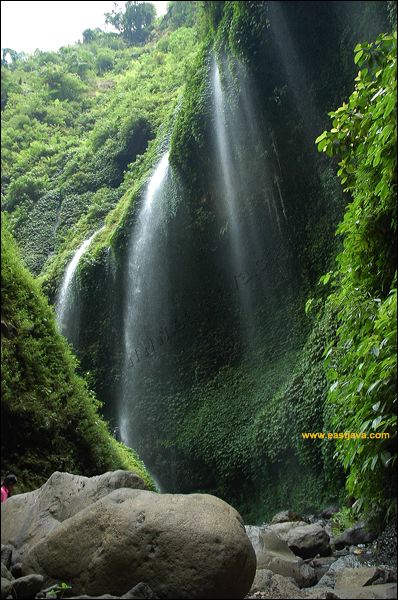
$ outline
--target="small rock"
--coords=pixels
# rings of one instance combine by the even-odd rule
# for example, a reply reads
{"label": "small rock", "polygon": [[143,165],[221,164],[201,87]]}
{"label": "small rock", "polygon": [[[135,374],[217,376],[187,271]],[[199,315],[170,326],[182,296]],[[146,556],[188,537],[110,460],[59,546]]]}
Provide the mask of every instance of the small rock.
{"label": "small rock", "polygon": [[110,594],[102,594],[102,596],[71,596],[70,598],[74,600],[95,600],[117,600],[121,597],[119,596],[113,596]]}
{"label": "small rock", "polygon": [[276,524],[288,522],[300,521],[304,521],[303,517],[297,513],[293,511],[283,511],[278,513],[273,517],[271,521],[271,525]]}
{"label": "small rock", "polygon": [[289,535],[294,528],[300,527],[307,526],[307,523],[303,521],[295,521],[291,522],[287,522],[272,524],[267,527],[277,534],[280,538],[286,542],[288,542]]}
{"label": "small rock", "polygon": [[73,596],[74,600],[82,599],[89,600],[93,599],[97,600],[110,600],[117,599],[121,598],[127,600],[155,600],[158,598],[154,594],[150,587],[144,583],[139,583],[126,593],[122,596],[117,596],[106,594],[99,596],[91,596],[87,595]]}
{"label": "small rock", "polygon": [[346,568],[360,568],[362,565],[360,561],[353,555],[348,555],[339,558],[334,562],[333,562],[326,574],[322,576],[318,583],[313,587],[318,588],[329,587],[334,588],[336,576],[338,572]]}
{"label": "small rock", "polygon": [[376,539],[376,534],[368,530],[365,523],[359,522],[352,527],[346,530],[340,535],[333,540],[334,546],[338,551],[346,546],[356,546],[359,544],[366,544],[370,543]]}
{"label": "small rock", "polygon": [[346,568],[336,573],[335,584],[335,589],[351,587],[363,587],[371,585],[378,577],[380,573],[377,567],[363,567],[361,568]]}
{"label": "small rock", "polygon": [[1,564],[1,577],[10,581],[11,581],[14,579],[12,575],[5,565],[2,562]]}
{"label": "small rock", "polygon": [[10,568],[12,557],[12,549],[9,545],[1,544],[1,563],[5,565],[7,569],[11,569]]}
{"label": "small rock", "polygon": [[7,579],[2,577],[1,580],[1,598],[2,600],[8,598],[8,597],[11,593],[12,587],[12,582]]}
{"label": "small rock", "polygon": [[23,576],[22,565],[22,563],[15,563],[15,564],[11,566],[10,571],[14,578],[19,578]]}
{"label": "small rock", "polygon": [[140,583],[135,586],[128,592],[122,596],[123,599],[130,600],[145,600],[149,599],[152,600],[156,600],[157,597],[152,590],[146,583]]}
{"label": "small rock", "polygon": [[321,515],[322,518],[325,519],[329,520],[335,513],[339,512],[339,507],[335,506],[330,506],[322,510]]}
{"label": "small rock", "polygon": [[316,576],[318,582],[328,571],[330,567],[337,559],[333,555],[328,557],[321,557],[313,559],[309,564],[314,568]]}
{"label": "small rock", "polygon": [[250,593],[251,594],[258,592],[264,591],[269,589],[271,584],[271,580],[274,574],[271,570],[267,569],[257,569]]}
{"label": "small rock", "polygon": [[273,596],[274,597],[294,599],[302,599],[306,598],[306,594],[297,587],[290,579],[277,574],[272,576],[271,584],[271,588],[270,590]]}
{"label": "small rock", "polygon": [[44,579],[43,576],[34,574],[32,575],[28,575],[15,580],[13,583],[13,594],[20,600],[30,600],[36,596],[36,594],[40,592],[43,586]]}

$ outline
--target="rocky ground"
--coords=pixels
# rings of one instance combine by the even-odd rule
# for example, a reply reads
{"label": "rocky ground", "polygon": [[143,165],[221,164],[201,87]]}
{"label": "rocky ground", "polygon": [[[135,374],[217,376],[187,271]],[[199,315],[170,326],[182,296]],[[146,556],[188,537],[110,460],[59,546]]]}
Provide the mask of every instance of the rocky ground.
{"label": "rocky ground", "polygon": [[206,494],[159,494],[145,490],[144,482],[132,473],[118,471],[91,478],[56,472],[39,490],[11,497],[1,507],[2,575],[1,598],[77,597],[110,598],[243,598],[249,590],[256,571],[256,557],[240,516],[230,505],[216,497]]}
{"label": "rocky ground", "polygon": [[259,527],[247,527],[247,532],[255,548],[257,559],[257,570],[255,580],[246,599],[275,598],[306,598],[310,599],[341,598],[369,598],[397,599],[396,568],[396,529],[393,523],[378,537],[369,533],[364,523],[358,523],[335,538],[332,534],[330,514],[326,514],[327,518],[317,517],[306,519],[287,511],[276,515],[270,524]]}
{"label": "rocky ground", "polygon": [[222,500],[206,494],[156,494],[145,490],[145,483],[133,473],[118,471],[90,478],[56,472],[39,490],[14,496],[2,505],[1,598],[27,599],[38,598],[118,598],[131,599],[186,598],[192,599],[261,598],[321,599],[372,598],[388,599],[397,598],[396,569],[396,530],[393,523],[378,537],[369,532],[364,523],[358,523],[338,536],[333,536],[331,524],[332,508],[317,516],[307,517],[288,511],[278,513],[267,526],[244,526],[238,513]]}

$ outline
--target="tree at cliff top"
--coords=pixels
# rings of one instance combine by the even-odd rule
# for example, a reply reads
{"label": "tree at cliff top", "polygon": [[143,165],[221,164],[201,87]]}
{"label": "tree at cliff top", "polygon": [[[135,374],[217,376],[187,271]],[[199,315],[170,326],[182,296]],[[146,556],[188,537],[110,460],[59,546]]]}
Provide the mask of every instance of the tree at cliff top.
{"label": "tree at cliff top", "polygon": [[115,3],[114,9],[109,13],[105,13],[106,23],[112,25],[122,36],[125,41],[130,45],[140,45],[145,43],[152,29],[156,14],[155,8],[153,3],[133,1],[126,1],[124,10]]}

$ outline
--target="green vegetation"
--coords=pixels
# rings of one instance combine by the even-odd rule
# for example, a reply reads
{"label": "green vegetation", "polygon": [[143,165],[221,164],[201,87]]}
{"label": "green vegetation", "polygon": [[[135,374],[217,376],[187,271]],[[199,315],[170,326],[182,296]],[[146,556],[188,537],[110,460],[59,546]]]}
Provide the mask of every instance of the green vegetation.
{"label": "green vegetation", "polygon": [[346,507],[333,515],[332,520],[332,533],[336,536],[342,533],[347,529],[353,526],[356,522],[356,517],[352,508]]}
{"label": "green vegetation", "polygon": [[325,351],[327,372],[330,386],[328,398],[334,431],[371,432],[387,432],[390,437],[384,440],[342,441],[337,443],[336,456],[348,472],[347,491],[356,498],[354,508],[375,518],[389,516],[395,509],[396,483],[394,469],[396,461],[396,323],[397,309],[396,238],[396,34],[380,36],[374,44],[358,44],[355,48],[355,62],[359,68],[354,91],[347,102],[330,114],[334,127],[317,138],[318,150],[339,158],[339,175],[342,184],[352,199],[336,232],[344,238],[344,248],[337,258],[337,269],[323,277],[323,283],[332,282],[333,290],[328,302],[337,313],[338,325],[337,336]]}
{"label": "green vegetation", "polygon": [[[5,469],[18,470],[27,489],[42,482],[58,465],[87,475],[111,468],[131,468],[150,480],[138,456],[111,437],[100,411],[113,422],[123,369],[123,320],[129,240],[146,183],[167,143],[178,190],[167,198],[160,236],[166,235],[170,254],[164,257],[172,295],[164,312],[171,321],[185,319],[183,331],[176,329],[162,359],[149,375],[134,403],[135,448],[152,471],[163,475],[174,492],[209,491],[236,505],[249,522],[265,521],[277,510],[315,511],[332,501],[343,505],[345,491],[356,500],[353,510],[343,508],[334,519],[336,530],[346,527],[358,513],[367,517],[391,516],[395,462],[396,252],[395,234],[396,154],[396,36],[382,34],[396,5],[377,2],[339,3],[339,19],[334,2],[170,2],[166,16],[156,21],[150,4],[129,2],[106,16],[118,33],[86,29],[82,43],[26,57],[4,48],[2,64],[2,200],[11,233],[5,232],[3,340]],[[248,131],[229,132],[242,172],[238,218],[256,221],[267,202],[270,219],[261,223],[268,272],[252,312],[251,350],[240,331],[239,302],[228,265],[228,218],[220,228],[214,154],[214,102],[211,86],[213,60],[218,59],[227,106],[238,116],[247,109],[263,142],[254,148]],[[55,328],[54,316],[42,293],[53,303],[67,264],[82,242],[102,227],[77,269],[76,321],[79,327],[78,363]],[[302,440],[302,431],[390,432],[390,440],[332,441]],[[283,204],[283,226],[272,217],[270,198]],[[319,135],[327,126],[329,111],[334,128]],[[29,272],[22,265],[11,232]],[[145,323],[151,333],[160,323]],[[269,168],[270,182],[262,175]]]}
{"label": "green vegetation", "polygon": [[114,26],[128,45],[140,45],[145,43],[149,36],[154,23],[156,13],[154,5],[150,3],[133,1],[130,0],[125,3],[124,9],[116,5],[114,9],[109,13],[105,13],[105,22]]}
{"label": "green vegetation", "polygon": [[[131,186],[137,186],[137,168],[142,174],[141,188],[153,163],[156,148],[168,133],[169,124],[186,80],[189,66],[196,51],[196,34],[192,28],[180,27],[177,31],[166,32],[158,41],[139,48],[128,47],[117,35],[94,31],[87,43],[62,49],[57,53],[39,52],[25,60],[19,60],[3,68],[5,106],[2,115],[2,188],[4,209],[11,213],[11,226],[28,267],[35,275],[55,273],[56,284],[66,261],[88,234],[101,226],[105,218],[127,191],[129,196],[122,204],[131,203]],[[142,158],[149,145],[152,150],[152,163],[146,158],[146,172],[142,173]],[[119,204],[116,215],[108,217],[109,234],[122,211]],[[57,264],[50,264],[52,256]],[[98,242],[108,239],[104,235]]]}
{"label": "green vegetation", "polygon": [[64,338],[57,333],[53,309],[48,304],[35,280],[23,265],[14,241],[3,222],[1,259],[2,291],[2,312],[1,317],[2,347],[2,471],[18,472],[18,491],[28,490],[43,484],[54,470],[64,470],[89,476],[120,468],[134,471],[144,479],[150,488],[154,490],[154,485],[143,464],[134,452],[115,440],[111,435],[107,425],[99,414],[100,404],[82,379],[76,373],[77,363]]}

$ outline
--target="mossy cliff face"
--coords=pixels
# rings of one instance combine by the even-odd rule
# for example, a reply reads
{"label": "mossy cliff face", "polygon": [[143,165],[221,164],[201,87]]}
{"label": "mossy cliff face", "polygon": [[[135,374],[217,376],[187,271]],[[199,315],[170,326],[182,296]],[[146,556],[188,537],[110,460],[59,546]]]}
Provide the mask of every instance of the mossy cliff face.
{"label": "mossy cliff face", "polygon": [[18,473],[18,491],[24,491],[42,484],[56,469],[88,475],[92,475],[120,468],[132,470],[142,477],[150,488],[154,485],[144,466],[135,453],[116,441],[111,435],[106,424],[99,414],[100,405],[81,377],[76,374],[77,363],[65,340],[56,330],[54,314],[38,285],[21,261],[16,245],[6,226],[2,221],[2,331],[2,470]]}
{"label": "mossy cliff face", "polygon": [[[167,491],[210,491],[233,503],[249,521],[262,520],[278,509],[310,510],[337,498],[345,481],[333,460],[333,445],[303,440],[300,432],[328,430],[329,418],[324,406],[327,388],[322,355],[337,326],[332,308],[308,318],[304,309],[307,297],[323,294],[316,288],[320,275],[329,270],[340,243],[334,234],[346,202],[335,174],[335,162],[317,153],[314,140],[328,125],[328,113],[350,94],[356,71],[351,54],[357,42],[372,39],[387,27],[387,2],[253,2],[205,2],[198,31],[184,26],[139,49],[113,47],[114,70],[86,78],[70,98],[49,98],[47,85],[37,86],[30,72],[37,69],[40,81],[47,81],[51,63],[62,63],[69,82],[73,50],[34,58],[9,72],[9,98],[15,93],[23,107],[6,99],[4,194],[15,234],[30,269],[41,276],[42,288],[53,303],[67,264],[83,240],[103,226],[79,264],[74,285],[72,342],[80,360],[80,370],[103,403],[103,413],[113,426],[119,425],[124,377],[137,381],[136,393],[129,399],[128,424],[130,441]],[[133,340],[138,360],[125,361],[125,315],[131,281],[128,259],[147,184],[165,148],[169,147],[173,187],[164,197],[153,243],[159,259],[144,276],[150,319],[142,315],[140,327],[146,334]],[[90,462],[81,466],[73,448],[59,450],[70,432],[54,423],[54,462],[66,452],[69,465],[92,471],[117,459],[88,433]],[[34,91],[34,106],[21,100],[18,80]],[[94,43],[77,48],[88,60],[99,51]],[[154,296],[160,280],[168,282],[160,299]],[[51,154],[45,162],[47,133],[51,132]],[[44,383],[38,397],[52,393],[52,384]],[[74,411],[63,427],[75,425],[79,421]],[[32,128],[18,127],[28,119]],[[26,387],[17,397],[30,396]],[[83,420],[91,432],[91,417]],[[23,140],[13,139],[17,129]]]}
{"label": "mossy cliff face", "polygon": [[[352,48],[359,39],[370,39],[387,27],[385,4],[375,3],[304,3],[230,2],[207,3],[206,11],[208,34],[199,53],[172,128],[170,160],[180,186],[157,242],[160,246],[172,239],[165,262],[171,291],[170,328],[165,334],[160,321],[147,323],[148,339],[138,341],[142,360],[147,360],[146,377],[136,398],[130,400],[133,442],[164,487],[171,491],[207,490],[226,498],[252,520],[266,519],[273,511],[289,507],[309,510],[338,497],[343,486],[343,475],[332,462],[333,447],[303,440],[300,432],[326,430],[328,417],[323,413],[326,390],[322,353],[335,329],[335,316],[329,312],[312,321],[304,312],[305,302],[338,250],[334,232],[345,204],[330,160],[317,154],[314,139],[327,124],[327,111],[342,102],[353,80]],[[82,311],[79,355],[105,405],[106,416],[116,420],[123,356],[122,348],[123,326],[121,316],[126,300],[127,249],[145,178],[131,190],[125,212],[110,243],[110,251],[101,251],[92,263],[83,263],[80,276]],[[241,170],[238,177],[239,220],[244,232],[242,253],[251,257],[243,272],[231,257],[231,219],[221,210],[220,165],[215,158],[215,107],[212,83],[216,59],[226,100],[226,125],[237,119],[233,140],[233,161]],[[249,337],[242,332],[242,299],[245,295],[251,297],[252,326]],[[241,127],[249,98],[253,129]],[[266,204],[271,192],[277,209]],[[260,235],[256,238],[247,235],[251,230]],[[252,230],[247,224],[254,221],[258,225]],[[130,377],[137,376],[132,364]]]}

